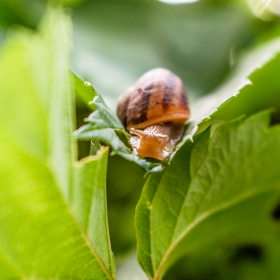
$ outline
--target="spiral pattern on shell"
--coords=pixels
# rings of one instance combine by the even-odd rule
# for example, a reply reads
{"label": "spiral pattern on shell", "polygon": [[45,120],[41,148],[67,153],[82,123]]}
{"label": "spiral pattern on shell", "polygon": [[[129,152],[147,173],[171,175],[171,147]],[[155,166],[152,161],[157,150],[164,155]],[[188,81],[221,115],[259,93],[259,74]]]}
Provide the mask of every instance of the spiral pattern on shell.
{"label": "spiral pattern on shell", "polygon": [[125,127],[129,130],[132,128],[139,129],[143,129],[151,125],[162,123],[171,122],[177,124],[184,124],[190,115],[189,103],[182,80],[167,69],[157,68],[149,71],[139,78],[135,85],[129,88],[123,96],[121,96],[118,102],[117,115]]}

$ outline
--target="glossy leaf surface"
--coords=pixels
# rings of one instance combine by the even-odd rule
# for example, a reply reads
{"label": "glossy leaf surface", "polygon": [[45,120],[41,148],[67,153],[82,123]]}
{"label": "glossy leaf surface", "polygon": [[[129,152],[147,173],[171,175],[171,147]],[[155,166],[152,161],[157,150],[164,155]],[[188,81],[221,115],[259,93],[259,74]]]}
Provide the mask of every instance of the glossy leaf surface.
{"label": "glossy leaf surface", "polygon": [[[254,246],[262,252],[266,251],[264,259],[260,257],[263,271],[269,270],[269,263],[275,262],[279,256],[280,251],[275,248],[275,244],[279,244],[277,221],[273,220],[273,212],[277,205],[280,193],[280,180],[277,162],[280,156],[279,136],[280,126],[269,127],[269,112],[264,112],[253,116],[247,119],[240,119],[225,125],[220,126],[210,138],[210,129],[199,135],[194,144],[187,142],[175,156],[170,166],[161,174],[151,175],[144,188],[141,199],[137,207],[136,222],[138,238],[138,258],[145,271],[154,279],[162,279],[166,271],[179,260],[186,261],[186,270],[181,265],[178,273],[185,275],[185,279],[192,276],[209,277],[213,274],[218,280],[224,269],[228,269],[226,275],[238,276],[242,279],[246,279],[242,272],[244,263],[242,257],[237,256],[237,264],[232,264],[231,260],[239,247]],[[205,271],[201,272],[201,268],[196,263],[203,256],[205,262],[210,261],[212,265],[204,265]],[[270,272],[275,277],[279,272],[275,266]],[[216,251],[220,249],[220,254],[215,255],[211,258],[214,246]],[[253,267],[251,273],[257,269],[259,265],[257,261]],[[256,223],[251,221],[256,210]],[[171,274],[165,279],[178,279]],[[246,275],[252,276],[249,269]],[[266,240],[269,235],[271,240]]]}

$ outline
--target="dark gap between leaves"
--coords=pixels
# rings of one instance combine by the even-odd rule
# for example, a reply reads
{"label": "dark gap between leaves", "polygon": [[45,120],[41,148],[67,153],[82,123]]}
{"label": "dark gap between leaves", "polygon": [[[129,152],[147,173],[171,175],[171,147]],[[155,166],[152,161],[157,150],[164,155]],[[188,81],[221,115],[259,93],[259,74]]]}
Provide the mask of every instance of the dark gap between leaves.
{"label": "dark gap between leaves", "polygon": [[280,220],[280,201],[278,204],[274,209],[272,213],[273,220],[274,219],[278,221]]}
{"label": "dark gap between leaves", "polygon": [[280,112],[278,111],[274,112],[273,112],[271,117],[270,124],[271,126],[275,125],[280,124]]}
{"label": "dark gap between leaves", "polygon": [[244,245],[240,247],[237,248],[232,258],[232,262],[236,263],[237,262],[248,261],[259,262],[262,260],[264,256],[264,252],[262,248],[258,245],[252,244],[247,244],[249,245]]}
{"label": "dark gap between leaves", "polygon": [[89,156],[90,152],[90,141],[78,141],[78,160],[82,160],[81,159]]}

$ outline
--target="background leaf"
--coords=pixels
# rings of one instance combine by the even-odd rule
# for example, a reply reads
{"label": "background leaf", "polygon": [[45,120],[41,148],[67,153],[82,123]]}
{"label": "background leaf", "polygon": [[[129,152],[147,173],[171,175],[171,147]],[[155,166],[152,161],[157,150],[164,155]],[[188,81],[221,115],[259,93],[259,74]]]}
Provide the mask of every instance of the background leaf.
{"label": "background leaf", "polygon": [[13,24],[19,24],[27,27],[34,28],[36,27],[39,20],[42,15],[45,8],[45,2],[42,0],[30,0],[24,1],[17,0],[11,1],[0,1],[0,26],[7,27]]}
{"label": "background leaf", "polygon": [[89,80],[102,95],[110,108],[115,109],[117,97],[121,94],[130,86],[146,71],[156,67],[165,67],[176,73],[183,79],[192,100],[196,96],[207,93],[223,80],[231,66],[237,58],[240,50],[247,46],[253,41],[256,35],[270,25],[253,17],[244,1],[200,1],[191,4],[169,5],[155,0],[149,1],[102,1],[98,0],[87,2],[77,8],[73,14],[74,28],[74,66],[75,72],[80,74],[82,78]]}
{"label": "background leaf", "polygon": [[280,86],[279,81],[275,76],[280,62],[280,40],[276,39],[266,43],[262,44],[248,54],[244,58],[234,70],[231,77],[217,91],[205,98],[199,101],[193,108],[194,116],[198,121],[202,117],[203,121],[198,124],[198,131],[195,133],[199,133],[211,125],[218,125],[224,122],[229,121],[241,116],[255,113],[263,109],[269,108],[273,109],[273,116],[274,122],[279,121],[279,113],[280,109],[279,96],[279,90]]}

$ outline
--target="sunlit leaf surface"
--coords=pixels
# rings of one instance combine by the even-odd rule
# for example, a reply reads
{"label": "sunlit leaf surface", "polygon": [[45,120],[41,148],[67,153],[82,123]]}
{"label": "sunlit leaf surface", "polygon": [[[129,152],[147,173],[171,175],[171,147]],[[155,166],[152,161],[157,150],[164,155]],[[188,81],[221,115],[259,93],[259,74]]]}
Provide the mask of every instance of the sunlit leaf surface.
{"label": "sunlit leaf surface", "polygon": [[1,278],[6,279],[28,278],[37,279],[113,279],[115,269],[108,234],[106,198],[106,185],[107,149],[102,150],[94,157],[76,164],[75,144],[72,134],[74,127],[74,98],[71,80],[68,70],[69,42],[71,25],[68,18],[62,14],[61,9],[49,9],[41,25],[39,32],[33,33],[25,29],[11,34],[0,55],[0,99],[1,109],[0,148],[1,152],[0,163],[0,224],[0,262]]}

